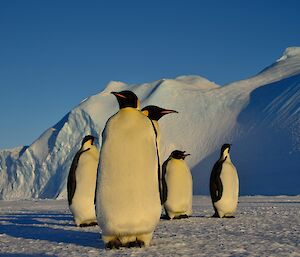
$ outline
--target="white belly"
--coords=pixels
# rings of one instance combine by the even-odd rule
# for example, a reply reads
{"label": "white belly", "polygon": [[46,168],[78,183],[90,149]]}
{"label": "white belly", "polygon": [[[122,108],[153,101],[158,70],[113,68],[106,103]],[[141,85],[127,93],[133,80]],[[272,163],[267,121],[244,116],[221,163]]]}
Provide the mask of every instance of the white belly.
{"label": "white belly", "polygon": [[99,158],[99,152],[95,146],[91,146],[91,149],[88,151],[83,153],[80,157],[77,169],[75,174],[76,180],[76,188],[75,193],[72,200],[72,205],[69,207],[74,217],[75,222],[78,226],[83,223],[87,223],[96,222],[96,216],[94,202],[95,191],[97,170]]}
{"label": "white belly", "polygon": [[237,206],[238,203],[239,185],[238,177],[236,169],[232,163],[230,162],[225,161],[223,164],[222,169],[220,176],[222,183],[223,187],[223,191],[222,198],[214,204],[218,212],[220,217],[227,216],[231,216],[235,213]]}
{"label": "white belly", "polygon": [[166,169],[166,179],[167,187],[168,191],[167,200],[165,204],[165,208],[171,216],[176,216],[182,214],[192,215],[192,196],[193,192],[192,187],[192,177],[189,169],[185,162],[186,161],[173,159],[168,162]]}
{"label": "white belly", "polygon": [[158,165],[155,143],[155,134],[151,123],[149,119],[137,110],[127,110],[122,109],[107,122],[103,135],[103,140],[99,165],[99,174],[97,190],[97,200],[96,205],[98,222],[102,229],[103,236],[111,236],[118,235],[123,236],[152,233],[159,221],[161,210],[158,186],[158,179],[157,175]]}

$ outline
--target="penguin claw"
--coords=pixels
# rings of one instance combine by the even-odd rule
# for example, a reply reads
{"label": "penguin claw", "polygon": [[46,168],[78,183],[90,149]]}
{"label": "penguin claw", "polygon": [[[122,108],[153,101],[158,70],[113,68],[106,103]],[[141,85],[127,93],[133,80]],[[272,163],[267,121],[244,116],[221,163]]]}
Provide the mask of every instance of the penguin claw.
{"label": "penguin claw", "polygon": [[185,214],[182,215],[176,216],[175,215],[174,219],[184,219],[189,218],[189,216]]}
{"label": "penguin claw", "polygon": [[105,243],[105,248],[108,249],[119,249],[122,245],[122,244],[119,239],[114,239],[110,241],[106,244]]}
{"label": "penguin claw", "polygon": [[166,215],[162,215],[160,218],[160,219],[165,220],[171,220],[171,219],[168,214],[164,214]]}
{"label": "penguin claw", "polygon": [[92,222],[88,225],[91,226],[97,226],[99,224],[96,222]]}
{"label": "penguin claw", "polygon": [[78,226],[83,227],[95,226],[99,224],[96,222],[92,222],[90,223],[83,223]]}
{"label": "penguin claw", "polygon": [[135,246],[135,241],[133,242],[129,242],[125,244],[124,243],[124,247],[129,248],[131,248]]}
{"label": "penguin claw", "polygon": [[134,247],[138,247],[143,248],[141,247],[145,246],[145,243],[141,240],[136,239],[138,240],[130,242],[129,242],[124,245],[125,247],[130,248]]}
{"label": "penguin claw", "polygon": [[212,218],[219,218],[221,217],[217,214],[219,213],[214,213],[214,215],[212,215]]}
{"label": "penguin claw", "polygon": [[137,246],[141,248],[145,246],[145,242],[141,240],[138,240],[137,238],[136,242]]}

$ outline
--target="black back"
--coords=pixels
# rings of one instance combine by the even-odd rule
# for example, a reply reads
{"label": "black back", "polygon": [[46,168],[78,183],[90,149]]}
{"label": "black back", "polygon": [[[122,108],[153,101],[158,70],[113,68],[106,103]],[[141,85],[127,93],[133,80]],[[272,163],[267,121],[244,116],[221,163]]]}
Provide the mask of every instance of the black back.
{"label": "black back", "polygon": [[161,204],[163,205],[167,200],[168,190],[166,181],[165,177],[166,173],[166,168],[168,163],[171,159],[171,157],[170,157],[163,163],[162,168],[162,182],[161,199]]}
{"label": "black back", "polygon": [[227,157],[223,160],[221,158],[214,164],[210,177],[210,190],[211,198],[213,203],[219,201],[222,197],[223,191],[223,187],[222,182],[220,176],[222,169],[223,164],[225,161]]}
{"label": "black back", "polygon": [[72,200],[76,190],[76,171],[81,154],[91,149],[89,148],[85,150],[79,150],[76,154],[72,162],[69,173],[68,178],[67,184],[68,200],[69,205],[73,204],[72,203]]}

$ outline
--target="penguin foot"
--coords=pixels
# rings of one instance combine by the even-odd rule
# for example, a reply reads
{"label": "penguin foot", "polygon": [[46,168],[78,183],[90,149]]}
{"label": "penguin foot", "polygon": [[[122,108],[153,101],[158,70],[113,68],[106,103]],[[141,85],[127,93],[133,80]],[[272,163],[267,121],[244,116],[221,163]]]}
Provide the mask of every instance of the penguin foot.
{"label": "penguin foot", "polygon": [[171,219],[168,214],[164,214],[166,215],[162,215],[160,219],[167,220],[171,220]]}
{"label": "penguin foot", "polygon": [[224,216],[224,218],[235,218],[235,216]]}
{"label": "penguin foot", "polygon": [[135,241],[126,243],[124,246],[128,248],[136,247],[140,247],[141,248],[145,246],[145,243],[141,240],[136,239],[138,240]]}
{"label": "penguin foot", "polygon": [[132,241],[134,242],[129,242],[125,244],[124,243],[124,247],[130,248],[135,247],[136,243],[136,241]]}
{"label": "penguin foot", "polygon": [[212,218],[220,218],[219,214],[216,212],[215,212],[213,216],[212,214]]}
{"label": "penguin foot", "polygon": [[145,242],[141,240],[138,240],[137,238],[136,242],[137,246],[141,248],[145,246]]}
{"label": "penguin foot", "polygon": [[99,224],[96,222],[92,222],[90,223],[83,223],[78,226],[83,227],[95,226]]}
{"label": "penguin foot", "polygon": [[122,244],[119,239],[114,239],[105,244],[105,248],[108,249],[119,249],[122,245]]}
{"label": "penguin foot", "polygon": [[182,215],[176,216],[175,215],[174,219],[184,219],[189,218],[189,216],[185,214]]}

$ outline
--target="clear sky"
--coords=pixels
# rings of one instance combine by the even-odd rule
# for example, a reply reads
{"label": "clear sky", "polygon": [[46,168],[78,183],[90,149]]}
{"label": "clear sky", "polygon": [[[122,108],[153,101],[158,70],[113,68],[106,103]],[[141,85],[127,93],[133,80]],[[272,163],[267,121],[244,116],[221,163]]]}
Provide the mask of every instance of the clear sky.
{"label": "clear sky", "polygon": [[149,82],[163,78],[174,78],[180,75],[199,75],[222,85],[254,75],[280,57],[284,49],[289,46],[300,46],[300,0],[225,0],[213,1],[187,0],[133,1],[129,0],[109,1],[23,0],[0,0],[0,113],[1,117],[0,130],[0,149],[31,144],[45,130],[59,121],[64,115],[85,98],[101,91],[109,81],[116,80],[131,83]]}

